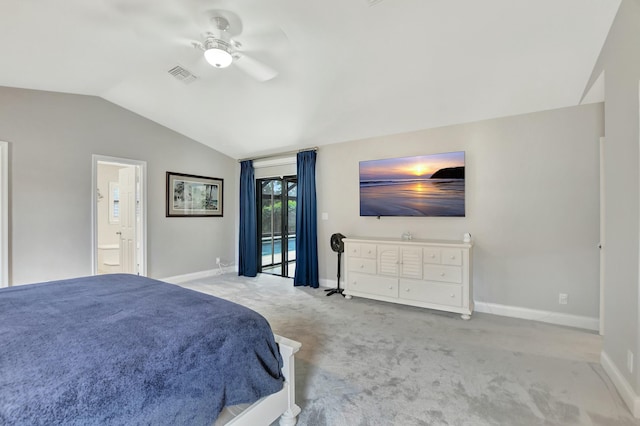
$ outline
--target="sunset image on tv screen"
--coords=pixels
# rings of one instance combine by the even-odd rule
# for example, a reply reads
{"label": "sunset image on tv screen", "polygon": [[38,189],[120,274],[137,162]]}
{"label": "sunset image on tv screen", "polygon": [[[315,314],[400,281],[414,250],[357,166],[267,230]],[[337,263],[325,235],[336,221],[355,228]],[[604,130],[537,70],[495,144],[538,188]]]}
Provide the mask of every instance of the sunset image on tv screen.
{"label": "sunset image on tv screen", "polygon": [[455,152],[418,156],[377,160],[361,161],[359,165],[360,185],[360,216],[434,216],[465,217],[465,151]]}

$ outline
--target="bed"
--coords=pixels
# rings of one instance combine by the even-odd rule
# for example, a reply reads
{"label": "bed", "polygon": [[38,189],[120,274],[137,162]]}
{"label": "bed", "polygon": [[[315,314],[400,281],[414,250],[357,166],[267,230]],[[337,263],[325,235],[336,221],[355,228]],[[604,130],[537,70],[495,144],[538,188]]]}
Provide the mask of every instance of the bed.
{"label": "bed", "polygon": [[112,274],[12,287],[0,291],[0,425],[125,425],[144,424],[235,425],[268,425],[279,417],[282,426],[294,426],[300,409],[294,402],[294,354],[301,348],[299,343],[273,334],[266,319],[250,309],[228,301],[160,281],[128,274]]}

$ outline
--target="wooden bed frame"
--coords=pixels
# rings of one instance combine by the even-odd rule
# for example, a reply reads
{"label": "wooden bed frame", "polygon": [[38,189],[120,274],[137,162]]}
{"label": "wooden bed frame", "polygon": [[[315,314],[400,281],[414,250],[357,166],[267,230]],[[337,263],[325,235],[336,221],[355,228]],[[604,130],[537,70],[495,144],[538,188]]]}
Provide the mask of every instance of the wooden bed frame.
{"label": "wooden bed frame", "polygon": [[244,408],[233,407],[225,408],[219,417],[214,426],[226,425],[231,426],[244,426],[269,425],[280,416],[280,426],[294,426],[297,421],[297,417],[301,410],[299,406],[295,404],[295,355],[301,347],[301,343],[278,335],[274,335],[283,361],[282,371],[285,381],[282,390],[274,394],[267,396]]}

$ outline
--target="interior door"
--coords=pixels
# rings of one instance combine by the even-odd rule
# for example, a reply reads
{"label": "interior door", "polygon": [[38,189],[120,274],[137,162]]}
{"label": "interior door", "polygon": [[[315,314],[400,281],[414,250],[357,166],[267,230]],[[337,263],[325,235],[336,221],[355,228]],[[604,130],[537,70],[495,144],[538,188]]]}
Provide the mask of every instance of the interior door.
{"label": "interior door", "polygon": [[138,274],[137,255],[136,208],[136,167],[131,166],[119,169],[119,201],[120,217],[119,222],[120,226],[119,233],[119,251],[121,268],[123,273]]}

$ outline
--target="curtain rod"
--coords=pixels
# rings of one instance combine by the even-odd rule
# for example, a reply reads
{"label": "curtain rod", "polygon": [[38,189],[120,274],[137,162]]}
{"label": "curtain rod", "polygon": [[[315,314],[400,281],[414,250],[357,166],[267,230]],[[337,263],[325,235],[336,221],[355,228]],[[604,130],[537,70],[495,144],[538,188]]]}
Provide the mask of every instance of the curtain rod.
{"label": "curtain rod", "polygon": [[256,157],[240,159],[237,161],[240,162],[250,160],[260,160],[272,158],[282,157],[295,154],[302,152],[313,150],[313,151],[317,151],[319,147],[315,147],[302,149],[294,151],[291,151],[274,154],[260,156]]}

